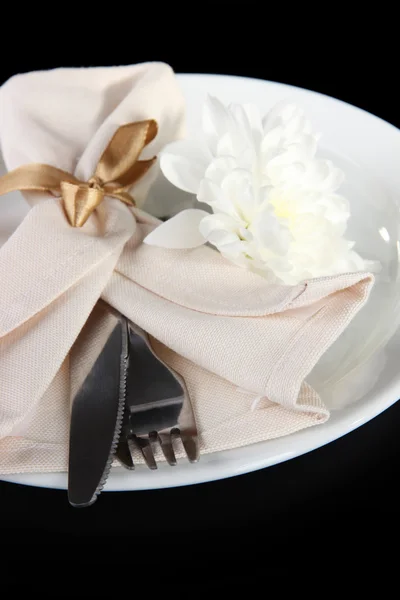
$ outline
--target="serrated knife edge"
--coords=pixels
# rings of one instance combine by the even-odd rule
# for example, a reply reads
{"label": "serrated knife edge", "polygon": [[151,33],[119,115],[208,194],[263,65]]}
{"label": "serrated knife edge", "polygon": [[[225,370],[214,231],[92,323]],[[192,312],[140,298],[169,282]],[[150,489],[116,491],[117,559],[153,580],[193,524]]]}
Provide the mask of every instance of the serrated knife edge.
{"label": "serrated knife edge", "polygon": [[89,505],[94,502],[102,491],[107,481],[119,441],[121,434],[125,405],[128,369],[129,365],[128,338],[128,329],[126,320],[121,316],[121,321],[123,325],[121,334],[122,340],[122,347],[125,351],[121,352],[120,374],[119,391],[119,399],[115,430],[109,456],[105,466],[103,474],[90,502]]}

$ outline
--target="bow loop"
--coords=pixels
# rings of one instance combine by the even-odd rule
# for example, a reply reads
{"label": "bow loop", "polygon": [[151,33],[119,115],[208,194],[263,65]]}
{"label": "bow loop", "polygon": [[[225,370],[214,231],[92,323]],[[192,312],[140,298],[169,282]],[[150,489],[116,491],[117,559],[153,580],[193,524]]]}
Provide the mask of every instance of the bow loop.
{"label": "bow loop", "polygon": [[99,161],[94,174],[97,177],[104,183],[119,182],[121,189],[129,186],[132,179],[132,169],[138,164],[142,162],[138,160],[143,148],[151,142],[157,134],[158,128],[156,121],[152,120],[129,123],[118,128],[114,134]]}

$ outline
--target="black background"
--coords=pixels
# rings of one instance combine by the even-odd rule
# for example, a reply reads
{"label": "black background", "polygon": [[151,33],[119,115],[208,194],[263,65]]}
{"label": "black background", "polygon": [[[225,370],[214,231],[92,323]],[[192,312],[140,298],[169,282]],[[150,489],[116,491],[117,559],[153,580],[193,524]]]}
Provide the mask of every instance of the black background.
{"label": "black background", "polygon": [[[103,494],[91,509],[77,510],[69,507],[65,492],[24,487],[0,482],[0,539],[18,548],[42,548],[39,552],[30,552],[30,560],[42,560],[44,549],[56,562],[61,559],[57,549],[68,549],[68,560],[86,562],[106,560],[113,547],[113,564],[191,565],[195,569],[200,551],[210,565],[220,566],[227,561],[247,559],[250,565],[260,564],[264,570],[274,564],[289,570],[303,558],[325,571],[329,566],[327,556],[332,547],[339,565],[350,552],[352,565],[366,548],[375,562],[386,553],[387,542],[399,535],[397,477],[400,461],[400,402],[360,429],[312,453],[262,471],[218,482],[183,488],[144,492]],[[53,6],[49,16],[44,7],[8,17],[13,23],[12,34],[3,36],[0,42],[0,83],[17,72],[64,66],[88,66],[126,64],[152,60],[166,61],[178,72],[227,73],[280,81],[325,93],[357,105],[400,127],[400,112],[398,88],[397,37],[391,26],[393,15],[386,13],[367,20],[366,9],[350,22],[348,13],[339,13],[333,6],[285,8],[282,15],[274,16],[267,5],[250,2],[230,2],[174,3],[156,6],[100,5],[87,17],[70,4]],[[80,19],[65,18],[66,8]]]}

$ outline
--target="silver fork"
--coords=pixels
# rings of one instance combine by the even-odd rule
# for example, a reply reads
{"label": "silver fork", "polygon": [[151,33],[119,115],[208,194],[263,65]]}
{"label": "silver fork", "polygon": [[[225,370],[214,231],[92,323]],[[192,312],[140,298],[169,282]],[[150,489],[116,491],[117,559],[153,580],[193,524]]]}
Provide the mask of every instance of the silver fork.
{"label": "silver fork", "polygon": [[135,469],[134,458],[135,448],[140,450],[147,466],[151,469],[158,469],[154,453],[155,445],[159,445],[168,464],[174,467],[177,463],[174,447],[175,442],[180,439],[189,461],[193,463],[199,461],[199,446],[195,419],[188,392],[182,378],[159,358],[153,351],[148,335],[134,324],[128,322],[129,338],[129,365],[126,383],[125,409],[121,434],[117,450],[116,457],[123,466],[129,469]]}

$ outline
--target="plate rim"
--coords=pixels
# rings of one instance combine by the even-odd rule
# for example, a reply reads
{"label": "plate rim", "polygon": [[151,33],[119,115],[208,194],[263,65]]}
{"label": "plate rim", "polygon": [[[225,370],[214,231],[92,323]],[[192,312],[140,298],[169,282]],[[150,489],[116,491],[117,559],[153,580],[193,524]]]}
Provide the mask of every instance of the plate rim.
{"label": "plate rim", "polygon": [[298,86],[270,79],[264,79],[253,77],[249,77],[241,75],[237,75],[209,73],[197,73],[177,72],[176,75],[178,79],[187,77],[206,78],[223,78],[247,81],[259,82],[276,85],[294,90],[301,90],[339,103],[346,107],[350,107],[365,114],[369,117],[373,117],[385,125],[387,125],[399,132],[400,132],[400,128],[376,114],[354,104],[333,96],[305,87]]}

